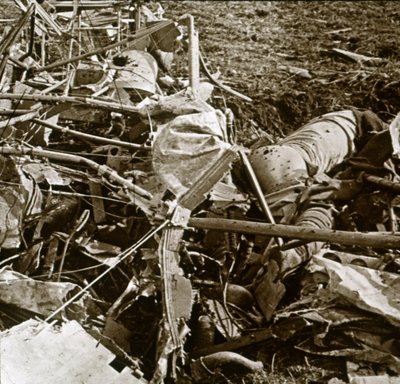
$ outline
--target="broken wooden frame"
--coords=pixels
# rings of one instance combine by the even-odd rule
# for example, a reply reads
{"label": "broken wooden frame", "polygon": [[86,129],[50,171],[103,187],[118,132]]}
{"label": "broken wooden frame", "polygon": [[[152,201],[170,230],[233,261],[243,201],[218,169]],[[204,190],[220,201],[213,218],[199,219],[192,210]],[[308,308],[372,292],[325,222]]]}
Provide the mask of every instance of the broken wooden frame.
{"label": "broken wooden frame", "polygon": [[19,156],[25,155],[42,157],[58,161],[71,162],[77,164],[81,164],[96,171],[101,176],[107,177],[116,182],[134,193],[139,201],[145,202],[146,205],[149,205],[150,200],[153,196],[149,192],[130,182],[121,176],[116,172],[107,166],[105,165],[100,165],[94,161],[81,156],[47,150],[45,150],[38,148],[21,147],[17,148],[7,147],[0,147],[0,154],[3,154]]}
{"label": "broken wooden frame", "polygon": [[[161,269],[162,277],[163,308],[164,316],[162,329],[168,329],[172,339],[168,348],[164,344],[158,351],[158,359],[165,358],[164,351],[166,349],[171,349],[172,365],[170,373],[171,378],[176,378],[176,363],[178,355],[180,355],[183,344],[180,328],[182,319],[189,320],[191,314],[192,302],[192,289],[190,280],[182,275],[179,263],[179,252],[185,227],[189,219],[192,210],[196,208],[200,203],[204,201],[206,195],[228,170],[230,165],[236,158],[239,147],[235,145],[225,151],[222,155],[215,163],[210,165],[205,175],[195,180],[189,190],[183,196],[176,198],[176,205],[170,218],[172,226],[163,231],[159,247],[159,261]],[[166,374],[159,372],[160,375]]]}
{"label": "broken wooden frame", "polygon": [[[47,122],[47,121],[35,118],[33,118],[32,121],[33,122],[51,129],[74,136],[80,138],[88,140],[94,142],[113,145],[117,146],[131,150],[146,150],[148,151],[152,149],[147,146],[128,142],[119,140],[111,139],[106,138],[94,135],[81,132]],[[27,115],[22,115],[23,118]],[[1,123],[0,126],[1,129]]]}

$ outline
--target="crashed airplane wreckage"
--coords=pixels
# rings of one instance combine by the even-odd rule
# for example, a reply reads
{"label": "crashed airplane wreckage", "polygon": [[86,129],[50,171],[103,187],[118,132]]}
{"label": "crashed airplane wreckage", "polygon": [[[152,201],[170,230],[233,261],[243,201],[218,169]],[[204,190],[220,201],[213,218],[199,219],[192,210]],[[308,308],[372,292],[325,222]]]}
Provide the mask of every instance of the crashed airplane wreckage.
{"label": "crashed airplane wreckage", "polygon": [[[162,7],[152,10],[134,1],[53,1],[15,0],[22,13],[13,28],[5,28],[0,46],[1,181],[0,204],[1,271],[0,308],[2,331],[0,335],[2,383],[21,383],[159,383],[169,380],[205,383],[233,373],[259,372],[264,364],[242,353],[245,347],[260,347],[263,343],[288,344],[307,354],[343,358],[349,382],[357,383],[363,374],[380,380],[400,374],[399,345],[400,304],[398,298],[400,236],[398,230],[399,185],[398,164],[400,118],[396,117],[389,126],[370,111],[347,110],[332,112],[315,119],[276,143],[245,148],[235,142],[234,117],[229,109],[217,109],[214,88],[251,102],[210,74],[199,52],[198,35],[190,14],[176,21],[163,19]],[[187,77],[170,77],[174,63],[186,49],[189,64],[180,69]]]}

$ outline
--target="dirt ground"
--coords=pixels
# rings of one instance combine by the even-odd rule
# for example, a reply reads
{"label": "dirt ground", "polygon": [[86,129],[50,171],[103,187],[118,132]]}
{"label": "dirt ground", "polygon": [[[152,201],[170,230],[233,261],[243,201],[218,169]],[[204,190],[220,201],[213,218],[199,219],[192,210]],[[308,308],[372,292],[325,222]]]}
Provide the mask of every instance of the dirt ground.
{"label": "dirt ground", "polygon": [[[252,98],[253,102],[246,102],[222,92],[220,102],[231,108],[234,113],[239,143],[249,146],[264,136],[274,139],[284,136],[317,115],[351,106],[375,111],[384,121],[390,121],[400,109],[399,51],[398,36],[400,28],[400,3],[396,1],[160,1],[167,18],[176,18],[188,13],[193,15],[200,35],[201,51],[211,72],[220,72],[220,81]],[[283,350],[277,354],[271,353],[274,347],[271,343],[258,350],[254,358],[266,361],[267,370],[263,374],[240,379],[239,383],[321,383],[331,367],[325,366],[317,370],[312,367],[314,363],[320,367],[327,361],[309,361],[302,356],[297,360],[296,356],[290,356],[290,366]],[[379,65],[349,61],[334,53],[332,49],[341,49],[359,54],[382,59]],[[0,19],[13,17],[12,1],[1,0]]]}
{"label": "dirt ground", "polygon": [[[227,103],[235,113],[239,136],[246,144],[257,138],[258,130],[266,131],[274,136],[284,135],[307,121],[312,117],[349,106],[371,109],[386,121],[391,120],[400,108],[398,59],[400,52],[396,37],[400,24],[400,4],[394,1],[181,1],[162,1],[167,17],[175,17],[187,13],[194,15],[199,32],[202,51],[211,70],[221,72],[220,80],[254,99],[251,104],[228,96]],[[349,61],[331,53],[334,48],[385,59],[378,67]],[[288,67],[300,68],[299,74],[292,73]]]}
{"label": "dirt ground", "polygon": [[[396,1],[160,1],[167,18],[177,18],[187,13],[192,14],[199,32],[201,51],[211,73],[220,72],[220,81],[252,98],[253,102],[245,102],[225,94],[221,103],[225,103],[234,111],[239,140],[245,145],[253,143],[265,131],[274,138],[283,136],[315,116],[350,106],[374,110],[384,121],[390,121],[400,109],[399,66],[400,50],[397,39],[397,33],[400,27],[400,4]],[[378,65],[353,62],[333,53],[332,49],[340,49],[368,56],[382,58],[382,63]],[[12,0],[2,0],[0,8],[0,19],[12,18],[15,14]],[[155,4],[151,1],[145,1],[148,5]]]}

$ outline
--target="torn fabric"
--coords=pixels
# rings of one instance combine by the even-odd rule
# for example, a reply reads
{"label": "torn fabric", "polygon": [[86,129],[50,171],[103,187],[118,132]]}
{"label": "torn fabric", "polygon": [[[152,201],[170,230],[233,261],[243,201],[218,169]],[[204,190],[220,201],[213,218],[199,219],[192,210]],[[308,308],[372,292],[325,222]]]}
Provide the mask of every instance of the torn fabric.
{"label": "torn fabric", "polygon": [[[22,309],[28,310],[44,317],[51,315],[57,309],[62,306],[69,296],[75,294],[80,288],[78,285],[67,282],[50,282],[35,280],[17,272],[13,271],[8,267],[4,267],[0,272],[0,302],[6,304],[12,305]],[[90,297],[87,293],[77,300],[68,308],[64,311],[68,318],[85,321],[87,317],[87,311],[90,306]]]}
{"label": "torn fabric", "polygon": [[384,317],[392,324],[396,326],[400,326],[400,302],[398,298],[398,294],[400,286],[400,279],[398,275],[384,271],[377,270],[354,265],[346,265],[324,258],[315,255],[307,268],[312,273],[319,272],[328,275],[328,282],[327,287],[330,291],[358,308]]}
{"label": "torn fabric", "polygon": [[190,186],[203,177],[211,164],[215,163],[231,145],[227,141],[225,116],[220,111],[216,111],[185,115],[177,117],[169,123],[162,127],[154,143],[153,152],[153,168],[156,174],[168,188],[172,192],[177,196],[182,194],[190,188]]}
{"label": "torn fabric", "polygon": [[18,249],[22,243],[23,227],[23,220],[34,214],[40,213],[43,199],[42,194],[36,183],[25,175],[12,159],[2,157],[0,161],[3,171],[1,175],[0,204],[0,249]]}
{"label": "torn fabric", "polygon": [[119,371],[112,367],[112,362],[116,359],[113,354],[89,334],[75,321],[68,322],[57,328],[50,324],[31,319],[12,328],[0,333],[1,373],[1,384],[34,384],[51,383],[58,384],[63,383],[78,384],[82,383],[89,384],[99,383],[128,384],[134,384],[147,383],[139,375],[134,373],[130,368],[126,367]]}

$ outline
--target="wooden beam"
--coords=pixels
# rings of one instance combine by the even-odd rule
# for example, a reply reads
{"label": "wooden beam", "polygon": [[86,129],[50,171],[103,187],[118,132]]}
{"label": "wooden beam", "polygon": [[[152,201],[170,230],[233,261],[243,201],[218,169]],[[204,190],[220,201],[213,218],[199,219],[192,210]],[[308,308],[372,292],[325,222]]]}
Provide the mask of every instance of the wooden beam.
{"label": "wooden beam", "polygon": [[189,227],[227,232],[270,236],[274,236],[314,241],[322,241],[346,245],[369,246],[377,248],[400,248],[400,232],[357,232],[341,231],[289,225],[234,220],[214,218],[191,218],[188,223]]}

